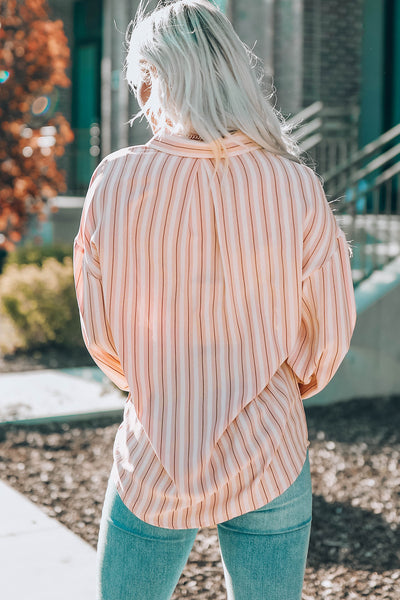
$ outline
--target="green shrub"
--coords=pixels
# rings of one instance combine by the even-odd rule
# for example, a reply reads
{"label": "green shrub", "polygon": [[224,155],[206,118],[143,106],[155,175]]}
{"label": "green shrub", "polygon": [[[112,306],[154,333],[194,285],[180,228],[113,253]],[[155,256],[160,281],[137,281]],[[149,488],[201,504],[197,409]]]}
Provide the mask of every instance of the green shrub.
{"label": "green shrub", "polygon": [[53,258],[44,259],[42,267],[34,264],[23,265],[9,264],[0,277],[0,309],[12,323],[17,335],[14,344],[14,350],[19,349],[28,350],[42,347],[49,344],[54,344],[66,347],[74,347],[83,345],[73,278],[72,258],[66,256],[62,263]]}
{"label": "green shrub", "polygon": [[28,244],[18,247],[7,256],[5,265],[16,264],[20,265],[35,264],[39,266],[43,266],[43,261],[51,257],[55,258],[58,262],[62,263],[65,257],[72,257],[72,244],[50,244],[39,246],[31,244]]}

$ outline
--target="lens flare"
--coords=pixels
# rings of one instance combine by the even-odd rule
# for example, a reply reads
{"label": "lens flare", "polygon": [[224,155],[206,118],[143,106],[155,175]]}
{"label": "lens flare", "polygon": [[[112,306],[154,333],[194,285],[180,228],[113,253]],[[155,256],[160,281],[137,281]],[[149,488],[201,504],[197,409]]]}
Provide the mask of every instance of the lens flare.
{"label": "lens flare", "polygon": [[51,102],[50,100],[51,99],[46,96],[40,96],[33,101],[31,109],[32,113],[33,114],[37,116],[40,115],[45,114],[49,110]]}
{"label": "lens flare", "polygon": [[5,83],[8,79],[10,74],[9,72],[4,70],[0,70],[0,83]]}
{"label": "lens flare", "polygon": [[22,150],[22,152],[23,156],[28,158],[32,156],[33,152],[33,151],[32,147],[28,146],[25,146]]}

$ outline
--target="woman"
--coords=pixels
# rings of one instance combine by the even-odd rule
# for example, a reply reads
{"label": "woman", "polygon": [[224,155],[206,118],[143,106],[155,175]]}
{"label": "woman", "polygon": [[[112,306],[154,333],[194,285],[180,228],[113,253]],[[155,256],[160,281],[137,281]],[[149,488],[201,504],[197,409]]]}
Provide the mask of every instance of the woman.
{"label": "woman", "polygon": [[224,15],[207,0],[177,0],[146,15],[140,10],[130,30],[125,75],[155,133],[146,145],[125,148],[107,156],[93,173],[74,245],[74,273],[84,341],[94,360],[118,387],[129,392],[114,447],[114,460],[104,503],[98,543],[98,600],[160,600],[170,598],[187,560],[199,527],[217,526],[229,600],[300,600],[312,519],[312,497],[306,420],[302,400],[319,392],[333,376],[347,352],[355,323],[355,306],[347,242],[334,217],[317,176],[300,159],[281,118],[264,97],[251,64],[253,59]]}

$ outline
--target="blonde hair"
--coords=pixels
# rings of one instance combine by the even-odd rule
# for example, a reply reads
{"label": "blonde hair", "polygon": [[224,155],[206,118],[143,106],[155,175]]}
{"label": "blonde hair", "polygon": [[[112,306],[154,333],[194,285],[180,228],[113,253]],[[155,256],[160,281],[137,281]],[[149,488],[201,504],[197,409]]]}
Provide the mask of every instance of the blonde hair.
{"label": "blonde hair", "polygon": [[[136,94],[138,86],[144,81],[151,86],[150,97],[130,122],[143,115],[157,123],[157,132],[188,136],[195,133],[211,145],[217,161],[224,155],[224,148],[221,138],[229,138],[233,131],[240,130],[261,146],[271,152],[299,162],[299,148],[290,136],[290,129],[281,115],[269,102],[272,95],[264,95],[261,85],[263,73],[256,56],[239,38],[226,16],[210,0],[177,0],[165,4],[160,2],[152,12],[146,14],[148,4],[141,0],[134,20],[130,22],[126,33],[127,55],[124,67],[127,82]],[[254,72],[258,65],[258,75]]]}

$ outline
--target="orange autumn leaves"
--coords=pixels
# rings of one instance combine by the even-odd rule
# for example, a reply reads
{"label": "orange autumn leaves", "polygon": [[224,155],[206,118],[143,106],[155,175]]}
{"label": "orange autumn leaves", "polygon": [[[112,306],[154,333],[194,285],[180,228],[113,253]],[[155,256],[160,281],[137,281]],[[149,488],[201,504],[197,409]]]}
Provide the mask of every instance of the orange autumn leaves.
{"label": "orange autumn leaves", "polygon": [[[44,210],[47,199],[66,191],[65,174],[58,169],[56,159],[64,154],[65,146],[73,141],[73,133],[65,117],[58,113],[49,117],[46,113],[46,99],[50,100],[56,87],[68,87],[71,83],[65,72],[69,64],[70,54],[61,19],[53,21],[48,16],[47,0],[0,0],[0,70],[3,74],[0,90],[0,245],[10,251],[20,239],[25,229],[28,214],[35,212],[40,220],[46,219]],[[43,146],[43,127],[52,128],[51,144]]]}

